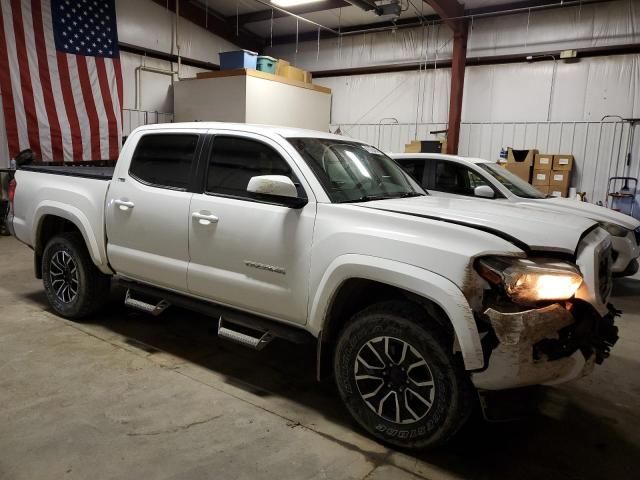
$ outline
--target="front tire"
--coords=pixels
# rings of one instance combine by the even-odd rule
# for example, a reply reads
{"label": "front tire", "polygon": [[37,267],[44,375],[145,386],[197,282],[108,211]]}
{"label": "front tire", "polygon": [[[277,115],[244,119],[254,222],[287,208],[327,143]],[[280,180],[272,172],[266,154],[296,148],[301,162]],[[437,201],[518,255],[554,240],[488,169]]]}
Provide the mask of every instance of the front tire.
{"label": "front tire", "polygon": [[69,232],[54,236],[47,244],[42,255],[42,272],[43,282],[48,301],[55,313],[66,318],[77,320],[97,311],[108,301],[110,286],[110,277],[100,272],[94,264],[90,256],[83,239],[79,233]]}
{"label": "front tire", "polygon": [[452,344],[422,308],[410,302],[390,301],[374,305],[355,315],[342,332],[337,343],[334,359],[334,373],[340,394],[348,409],[357,422],[371,434],[382,441],[404,448],[421,448],[446,443],[464,425],[472,411],[472,387],[460,360],[451,351]]}

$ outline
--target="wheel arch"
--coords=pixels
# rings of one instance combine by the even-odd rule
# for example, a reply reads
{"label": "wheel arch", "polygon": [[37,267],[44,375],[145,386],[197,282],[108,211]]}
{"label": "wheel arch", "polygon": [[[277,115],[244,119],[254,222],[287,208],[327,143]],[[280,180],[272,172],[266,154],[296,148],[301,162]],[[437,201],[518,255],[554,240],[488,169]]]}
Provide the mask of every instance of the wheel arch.
{"label": "wheel arch", "polygon": [[91,224],[82,211],[75,207],[64,204],[57,205],[55,201],[39,205],[35,212],[33,226],[34,224],[32,243],[35,253],[36,277],[41,278],[41,268],[38,260],[41,256],[48,241],[58,233],[76,231],[81,234],[90,256],[96,267],[104,273],[112,273],[107,265],[106,253],[104,249],[104,241],[100,244],[93,231]]}
{"label": "wheel arch", "polygon": [[376,257],[349,254],[335,259],[319,283],[310,306],[309,329],[318,336],[318,377],[321,377],[330,361],[335,340],[344,325],[353,314],[374,303],[393,298],[404,298],[419,305],[442,327],[451,335],[453,345],[460,350],[467,370],[479,369],[485,365],[478,331],[473,313],[463,293],[453,282],[433,272],[410,265]]}

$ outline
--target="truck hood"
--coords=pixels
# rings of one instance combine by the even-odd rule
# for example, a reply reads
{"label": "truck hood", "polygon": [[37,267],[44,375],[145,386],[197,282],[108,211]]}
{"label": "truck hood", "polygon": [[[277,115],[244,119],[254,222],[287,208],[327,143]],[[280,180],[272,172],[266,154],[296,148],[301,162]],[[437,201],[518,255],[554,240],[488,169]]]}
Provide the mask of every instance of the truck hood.
{"label": "truck hood", "polygon": [[519,201],[517,204],[553,212],[574,215],[578,214],[598,222],[606,222],[619,225],[630,230],[634,230],[640,226],[640,222],[632,217],[610,209],[585,202],[580,202],[575,200],[564,198],[549,198],[545,199],[536,199]]}
{"label": "truck hood", "polygon": [[574,253],[584,232],[597,223],[582,216],[573,216],[534,209],[523,210],[517,206],[501,203],[479,202],[474,200],[429,196],[408,198],[379,200],[354,204],[362,207],[459,224],[485,231],[508,240],[524,249],[558,251]]}

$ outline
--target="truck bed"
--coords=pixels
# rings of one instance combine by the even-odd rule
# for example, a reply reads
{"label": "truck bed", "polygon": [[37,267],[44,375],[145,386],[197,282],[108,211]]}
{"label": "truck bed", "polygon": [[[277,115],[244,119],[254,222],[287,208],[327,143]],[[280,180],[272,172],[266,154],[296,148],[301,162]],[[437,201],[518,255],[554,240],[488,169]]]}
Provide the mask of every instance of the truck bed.
{"label": "truck bed", "polygon": [[84,166],[62,165],[58,166],[44,165],[24,165],[17,168],[21,170],[52,174],[79,177],[101,180],[111,180],[115,169],[115,166]]}

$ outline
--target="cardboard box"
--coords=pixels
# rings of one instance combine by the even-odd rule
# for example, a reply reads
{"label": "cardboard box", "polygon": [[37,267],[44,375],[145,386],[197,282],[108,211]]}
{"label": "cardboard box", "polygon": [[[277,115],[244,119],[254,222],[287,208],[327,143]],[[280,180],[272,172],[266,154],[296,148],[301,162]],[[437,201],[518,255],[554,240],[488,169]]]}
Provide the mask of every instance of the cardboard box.
{"label": "cardboard box", "polygon": [[539,170],[534,167],[531,184],[535,186],[547,186],[550,184],[550,180],[551,170]]}
{"label": "cardboard box", "polygon": [[421,153],[421,142],[419,141],[413,141],[405,145],[405,153]]}
{"label": "cardboard box", "polygon": [[571,172],[564,170],[552,170],[551,172],[549,185],[550,189],[549,195],[558,196],[566,197],[569,191],[570,183]]}
{"label": "cardboard box", "polygon": [[276,75],[285,76],[286,78],[286,72],[289,66],[290,66],[290,62],[287,61],[282,59],[278,59],[277,65],[276,68]]}
{"label": "cardboard box", "polygon": [[568,195],[568,190],[564,189],[566,190],[561,189],[558,187],[549,186],[548,189],[549,187],[548,195],[552,196],[553,197],[559,197],[566,198]]}
{"label": "cardboard box", "polygon": [[535,185],[535,188],[543,194],[546,195],[550,194],[550,188],[552,188],[548,185]]}
{"label": "cardboard box", "polygon": [[543,194],[546,195],[557,197],[561,197],[566,198],[567,196],[567,192],[558,189],[558,187],[550,186],[536,185],[535,188]]}
{"label": "cardboard box", "polygon": [[302,82],[306,82],[307,75],[306,71],[290,65],[284,70],[284,76],[289,79],[298,81]]}
{"label": "cardboard box", "polygon": [[570,172],[562,170],[552,170],[550,173],[549,185],[554,186],[562,186],[569,183],[570,176]]}
{"label": "cardboard box", "polygon": [[508,148],[507,163],[519,163],[524,165],[533,166],[534,160],[535,155],[538,154],[538,151],[534,149],[530,150],[517,150],[510,147]]}
{"label": "cardboard box", "polygon": [[511,163],[507,162],[507,163],[502,164],[503,167],[520,178],[526,182],[530,181],[532,167],[525,163]]}
{"label": "cardboard box", "polygon": [[405,145],[405,153],[443,153],[441,140],[415,140]]}
{"label": "cardboard box", "polygon": [[571,171],[573,166],[574,159],[573,155],[567,154],[558,154],[553,156],[553,165],[552,169],[555,170]]}
{"label": "cardboard box", "polygon": [[539,170],[551,170],[553,162],[553,154],[536,154],[534,160],[534,169]]}

